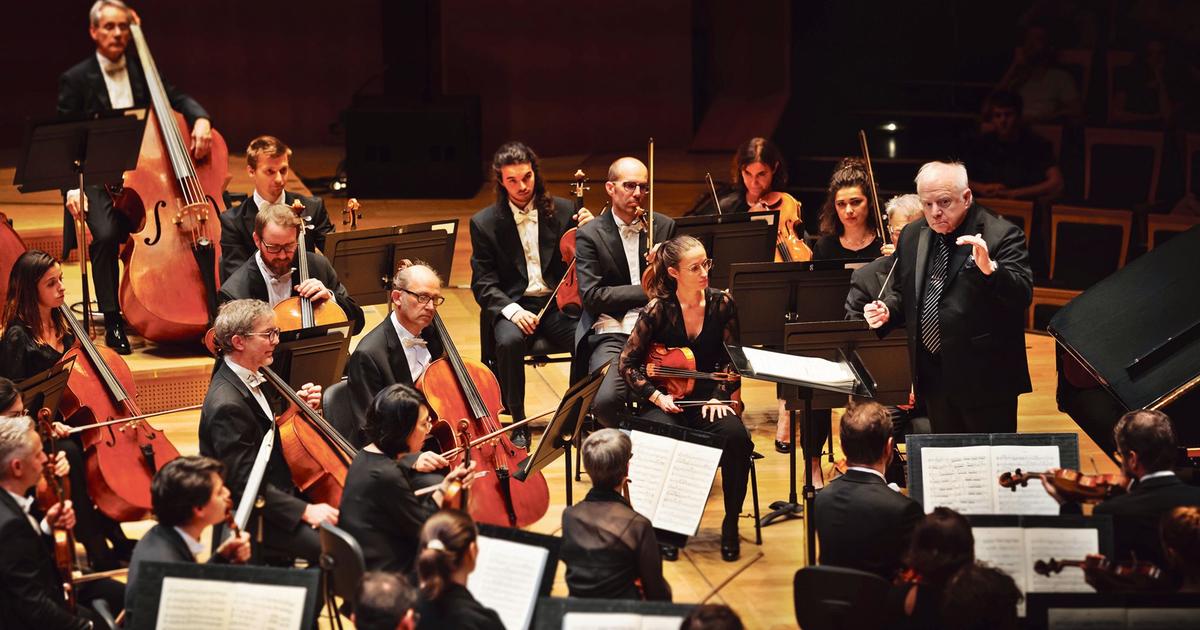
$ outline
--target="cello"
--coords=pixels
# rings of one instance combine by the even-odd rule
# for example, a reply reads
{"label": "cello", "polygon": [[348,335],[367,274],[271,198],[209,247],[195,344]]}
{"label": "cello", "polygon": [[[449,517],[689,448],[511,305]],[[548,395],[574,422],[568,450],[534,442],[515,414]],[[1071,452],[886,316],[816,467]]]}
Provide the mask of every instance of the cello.
{"label": "cello", "polygon": [[[576,228],[569,228],[560,239],[559,248],[562,260],[568,264],[563,276],[551,296],[556,303],[560,311],[571,317],[578,317],[582,310],[576,271]],[[576,215],[584,208],[584,191],[588,189],[584,185],[587,180],[584,172],[580,169],[574,174],[575,181],[571,188],[574,199],[574,207]],[[539,322],[551,301],[547,299],[547,304],[543,306],[537,315]]]}
{"label": "cello", "polygon": [[[339,306],[332,296],[316,304],[309,298],[301,296],[294,296],[280,302],[273,307],[277,320],[277,325],[281,331],[291,331],[312,328],[316,326],[341,323],[348,320],[345,311]],[[310,278],[305,237],[308,223],[303,216],[299,216],[304,210],[303,202],[296,198],[291,207],[299,217],[296,255],[295,260],[299,273],[299,284],[306,282]],[[357,200],[351,200],[357,208]]]}
{"label": "cello", "polygon": [[[151,515],[150,487],[153,475],[164,465],[180,455],[168,438],[145,420],[135,400],[136,391],[134,379],[127,365],[114,350],[94,344],[81,324],[65,305],[57,307],[77,343],[63,355],[62,361],[75,359],[59,409],[68,423],[77,427],[107,422],[106,426],[84,430],[82,440],[85,454],[89,495],[101,511],[117,522],[144,520]],[[125,418],[129,422],[108,422]]]}
{"label": "cello", "polygon": [[188,152],[189,129],[182,115],[172,110],[136,13],[131,12],[130,28],[152,102],[137,168],[126,173],[121,191],[114,196],[114,208],[127,215],[136,228],[131,235],[131,246],[125,249],[125,270],[118,294],[126,320],[145,338],[157,342],[198,341],[209,327],[217,308],[217,266],[219,258],[220,226],[218,216],[224,208],[221,193],[228,171],[228,149],[222,137],[214,129],[210,155],[197,165]]}
{"label": "cello", "polygon": [[18,258],[26,251],[27,247],[19,235],[12,226],[10,221],[4,213],[0,211],[0,299],[6,298],[7,294],[8,279],[12,268]]}

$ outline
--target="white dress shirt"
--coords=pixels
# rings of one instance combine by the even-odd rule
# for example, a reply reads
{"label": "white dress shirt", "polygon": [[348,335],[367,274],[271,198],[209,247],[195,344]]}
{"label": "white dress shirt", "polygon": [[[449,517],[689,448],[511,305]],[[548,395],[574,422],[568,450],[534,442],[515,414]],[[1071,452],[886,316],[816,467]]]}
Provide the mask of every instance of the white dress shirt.
{"label": "white dress shirt", "polygon": [[116,62],[112,62],[97,51],[96,54],[107,90],[112,109],[121,109],[133,107],[134,103],[129,75],[126,64],[128,57],[124,55]]}
{"label": "white dress shirt", "polygon": [[194,559],[206,550],[206,546],[200,541],[193,538],[183,529],[177,526],[173,528],[181,537]]}
{"label": "white dress shirt", "polygon": [[395,328],[405,354],[411,376],[414,384],[428,366],[431,360],[431,354],[426,346],[425,340],[409,331],[400,323],[394,309],[390,317]]}
{"label": "white dress shirt", "polygon": [[255,260],[268,289],[268,302],[272,308],[280,302],[292,297],[292,273],[295,268],[291,268],[284,274],[276,277],[262,260],[261,251],[256,251]]}
{"label": "white dress shirt", "polygon": [[896,483],[887,483],[885,475],[877,470],[872,468],[856,466],[848,466],[847,471],[853,470],[873,474],[885,482],[887,486],[895,491],[899,492],[901,490]]}
{"label": "white dress shirt", "polygon": [[[508,205],[513,214],[518,234],[524,253],[528,283],[523,295],[536,297],[548,294],[551,290],[547,285],[542,275],[539,244],[538,214],[531,201],[523,208],[519,208],[509,201]],[[502,315],[511,320],[513,316],[523,308],[515,302],[508,305],[501,310]]]}
{"label": "white dress shirt", "polygon": [[252,198],[258,210],[262,210],[267,205],[274,204],[285,205],[286,191],[280,194],[280,196],[275,201],[269,201],[260,195],[256,187],[252,195]]}
{"label": "white dress shirt", "polygon": [[265,382],[265,378],[261,374],[250,370],[233,361],[229,356],[225,356],[224,359],[226,363],[235,374],[249,389],[267,418],[274,419],[274,415],[266,398],[261,389],[261,385]]}
{"label": "white dress shirt", "polygon": [[[630,275],[631,285],[640,285],[641,281],[640,260],[640,233],[642,228],[641,223],[625,224],[617,217],[615,211],[608,214],[618,229],[621,239]],[[607,314],[600,314],[593,326],[594,333],[612,333],[630,334],[643,308],[629,309],[620,321]]]}

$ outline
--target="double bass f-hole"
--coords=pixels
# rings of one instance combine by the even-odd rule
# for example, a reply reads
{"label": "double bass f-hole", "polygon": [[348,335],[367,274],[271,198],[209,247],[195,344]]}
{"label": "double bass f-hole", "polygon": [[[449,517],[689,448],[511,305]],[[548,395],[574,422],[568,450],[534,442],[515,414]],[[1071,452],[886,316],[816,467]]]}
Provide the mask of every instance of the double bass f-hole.
{"label": "double bass f-hole", "polygon": [[143,242],[148,246],[152,246],[158,243],[162,235],[160,216],[160,208],[165,207],[166,205],[166,201],[161,200],[156,202],[153,209],[153,216],[155,231],[153,239],[147,238],[143,238]]}

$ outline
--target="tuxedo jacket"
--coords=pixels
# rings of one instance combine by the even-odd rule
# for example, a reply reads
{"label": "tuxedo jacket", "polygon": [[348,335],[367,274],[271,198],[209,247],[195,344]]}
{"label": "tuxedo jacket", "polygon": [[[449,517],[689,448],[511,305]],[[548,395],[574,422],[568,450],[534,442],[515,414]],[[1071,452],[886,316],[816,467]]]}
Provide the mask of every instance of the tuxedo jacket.
{"label": "tuxedo jacket", "polygon": [[[352,431],[351,441],[360,447],[366,443],[361,431],[367,412],[374,397],[385,387],[398,383],[413,385],[413,380],[405,354],[390,314],[361,339],[348,360],[346,371],[350,402],[353,412],[352,416],[358,423],[357,429]],[[431,355],[431,361],[440,357],[444,351],[440,340],[433,326],[428,326],[421,334]]]}
{"label": "tuxedo jacket", "polygon": [[[946,284],[939,301],[942,376],[948,399],[965,408],[1003,403],[1032,390],[1025,348],[1024,313],[1032,298],[1032,278],[1024,235],[1016,226],[973,203],[963,220],[963,234],[981,234],[988,246],[989,256],[1000,266],[992,275],[984,275],[975,264],[970,245],[952,247]],[[884,334],[895,326],[906,324],[912,372],[917,394],[921,395],[921,376],[916,368],[920,339],[920,316],[929,274],[929,260],[935,234],[922,216],[905,227],[896,246],[900,260],[894,278],[902,305],[879,332]]]}
{"label": "tuxedo jacket", "polygon": [[54,566],[52,540],[35,531],[23,511],[6,491],[0,489],[0,543],[3,547],[0,559],[0,630],[23,630],[36,627],[43,630],[78,629],[87,628],[88,620],[72,614],[67,610],[60,579]]}
{"label": "tuxedo jacket", "polygon": [[[364,315],[362,309],[350,295],[344,286],[340,282],[332,266],[324,256],[315,252],[306,252],[310,276],[319,280],[328,288],[333,291],[336,303],[343,309],[352,325],[352,334],[358,334],[364,327]],[[250,298],[268,301],[269,294],[266,282],[252,253],[249,258],[226,280],[222,282],[218,295],[218,301],[222,304],[231,300]],[[292,273],[292,295],[296,295],[294,288],[300,281],[298,266]]]}
{"label": "tuxedo jacket", "polygon": [[858,470],[849,470],[816,494],[813,510],[820,548],[819,563],[856,569],[873,573],[890,580],[901,567],[901,557],[908,545],[912,531],[924,515],[919,503],[893,490],[878,476]]}
{"label": "tuxedo jacket", "polygon": [[850,288],[845,303],[846,320],[864,320],[863,310],[866,305],[876,300],[886,280],[887,290],[880,299],[888,306],[890,312],[894,313],[900,311],[900,300],[895,288],[895,273],[889,280],[888,276],[896,260],[895,256],[882,256],[852,272]]}
{"label": "tuxedo jacket", "polygon": [[1114,545],[1118,561],[1129,560],[1133,552],[1139,561],[1150,561],[1161,567],[1166,566],[1160,541],[1159,526],[1161,517],[1174,508],[1184,506],[1200,506],[1200,487],[1185,483],[1175,475],[1150,479],[1134,484],[1129,493],[1116,496],[1097,505],[1093,513],[1097,515],[1108,514],[1114,518]]}
{"label": "tuxedo jacket", "polygon": [[[129,623],[136,612],[134,608],[139,588],[137,583],[141,563],[149,562],[192,563],[196,561],[185,541],[173,527],[156,524],[139,539],[135,547],[130,561],[127,579],[125,608],[126,612],[126,627],[134,627]],[[214,553],[208,560],[214,563],[224,563],[226,559]],[[220,545],[214,544],[213,549]]]}
{"label": "tuxedo jacket", "polygon": [[[112,106],[99,62],[94,53],[69,69],[60,76],[57,109],[60,115],[89,115],[111,110]],[[135,107],[150,107],[151,101],[146,81],[135,49],[131,45],[126,52],[127,71]],[[199,118],[210,118],[207,112],[190,96],[164,81],[164,86],[172,109],[182,113],[190,126]]]}
{"label": "tuxedo jacket", "polygon": [[[221,249],[220,278],[223,283],[248,259],[252,257],[256,251],[253,236],[258,209],[252,194],[241,203],[225,211],[220,214],[221,230]],[[336,230],[330,221],[324,202],[320,197],[299,195],[285,190],[284,203],[290,206],[297,198],[303,205],[306,228],[305,242],[308,252],[324,248],[326,235]]]}

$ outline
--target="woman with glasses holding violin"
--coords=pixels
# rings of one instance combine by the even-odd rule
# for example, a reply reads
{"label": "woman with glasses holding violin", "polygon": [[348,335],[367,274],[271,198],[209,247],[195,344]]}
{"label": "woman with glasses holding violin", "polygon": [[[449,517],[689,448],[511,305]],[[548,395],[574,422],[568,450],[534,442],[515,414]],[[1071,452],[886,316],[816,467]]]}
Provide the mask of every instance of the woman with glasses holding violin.
{"label": "woman with glasses holding violin", "polygon": [[[713,263],[700,242],[691,236],[678,236],[661,244],[654,258],[654,277],[646,291],[653,297],[639,317],[619,359],[620,374],[632,394],[653,406],[643,412],[645,419],[702,430],[722,436],[726,441],[721,460],[725,513],[721,536],[722,559],[732,562],[740,556],[738,520],[746,490],[753,444],[737,410],[742,404],[735,397],[740,386],[724,345],[739,344],[740,335],[736,306],[730,294],[708,287],[708,275]],[[691,355],[689,366],[682,368],[679,358]],[[690,386],[691,392],[680,396]]]}

